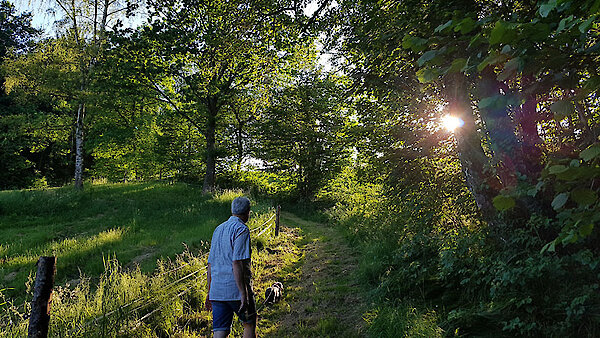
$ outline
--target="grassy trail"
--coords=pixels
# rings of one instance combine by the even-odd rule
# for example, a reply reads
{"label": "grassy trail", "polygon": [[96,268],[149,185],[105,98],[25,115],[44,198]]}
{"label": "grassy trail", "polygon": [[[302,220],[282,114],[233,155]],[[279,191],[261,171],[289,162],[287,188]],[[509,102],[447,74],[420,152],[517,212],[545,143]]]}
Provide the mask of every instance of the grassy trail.
{"label": "grassy trail", "polygon": [[[263,286],[257,288],[259,302],[263,298],[261,293],[267,285],[265,279],[282,281],[286,290],[282,301],[261,311],[259,319],[259,335],[267,337],[358,337],[365,336],[362,315],[365,310],[364,294],[356,280],[356,272],[358,265],[358,255],[346,242],[336,229],[327,225],[304,220],[290,213],[284,213],[282,219],[284,227],[283,236],[291,240],[285,243],[287,255],[271,255],[260,265],[279,266],[273,269],[274,273],[269,275],[262,274],[257,276],[257,283]],[[275,251],[282,250],[277,247]]]}

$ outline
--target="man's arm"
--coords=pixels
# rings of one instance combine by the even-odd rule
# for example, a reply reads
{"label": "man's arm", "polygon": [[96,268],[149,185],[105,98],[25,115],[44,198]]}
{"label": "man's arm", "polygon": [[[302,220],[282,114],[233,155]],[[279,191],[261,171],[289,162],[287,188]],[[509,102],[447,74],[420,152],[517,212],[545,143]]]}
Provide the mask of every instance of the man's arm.
{"label": "man's arm", "polygon": [[243,260],[234,260],[232,266],[233,264],[233,272],[235,281],[241,297],[241,302],[240,311],[244,310],[248,304],[248,285],[246,285],[246,280],[245,271],[244,267],[250,259],[245,259]]}
{"label": "man's arm", "polygon": [[210,263],[207,263],[207,280],[208,288],[205,303],[205,307],[208,311],[212,311],[212,304],[210,301],[209,297],[211,282],[211,267]]}

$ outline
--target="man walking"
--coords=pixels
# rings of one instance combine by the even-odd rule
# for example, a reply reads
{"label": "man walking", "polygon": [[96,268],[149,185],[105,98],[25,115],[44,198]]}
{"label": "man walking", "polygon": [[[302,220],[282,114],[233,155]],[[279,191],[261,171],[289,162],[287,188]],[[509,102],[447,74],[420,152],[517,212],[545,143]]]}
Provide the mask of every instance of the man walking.
{"label": "man walking", "polygon": [[213,234],[210,251],[208,259],[207,272],[208,292],[205,305],[208,310],[213,312],[213,333],[216,338],[225,337],[229,335],[234,312],[243,324],[245,338],[256,337],[256,311],[251,282],[251,271],[250,267],[251,261],[250,232],[245,223],[249,220],[250,208],[250,200],[245,197],[239,197],[233,200],[231,207],[232,216],[228,220],[217,227]]}

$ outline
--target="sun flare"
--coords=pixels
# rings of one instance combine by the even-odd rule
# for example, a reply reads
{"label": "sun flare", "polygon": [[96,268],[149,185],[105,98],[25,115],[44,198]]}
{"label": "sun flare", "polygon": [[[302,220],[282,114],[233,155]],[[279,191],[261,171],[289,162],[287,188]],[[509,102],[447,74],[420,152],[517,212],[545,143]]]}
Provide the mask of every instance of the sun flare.
{"label": "sun flare", "polygon": [[449,115],[447,115],[442,118],[442,123],[444,127],[445,128],[449,131],[453,132],[454,131],[458,128],[463,126],[465,122],[461,119],[455,116]]}

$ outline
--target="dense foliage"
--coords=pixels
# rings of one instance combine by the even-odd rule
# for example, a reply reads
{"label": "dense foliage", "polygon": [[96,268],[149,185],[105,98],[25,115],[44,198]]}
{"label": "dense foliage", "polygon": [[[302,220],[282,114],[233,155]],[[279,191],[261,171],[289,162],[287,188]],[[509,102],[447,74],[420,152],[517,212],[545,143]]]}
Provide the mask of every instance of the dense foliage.
{"label": "dense foliage", "polygon": [[[597,73],[599,58],[598,1],[494,2],[490,1],[404,2],[347,1],[331,13],[332,20],[341,23],[330,41],[354,67],[349,73],[362,96],[359,125],[367,134],[362,154],[366,163],[324,189],[321,195],[339,201],[331,211],[365,248],[364,276],[376,289],[389,308],[413,303],[435,311],[446,335],[596,336],[600,326],[596,314],[600,306],[597,281],[599,257],[597,225],[598,205],[598,88]],[[461,118],[461,125],[450,137],[432,123],[444,113]]]}
{"label": "dense foliage", "polygon": [[[201,184],[205,192],[218,186],[241,188],[282,201],[310,203],[324,208],[330,217],[348,230],[349,238],[364,250],[362,270],[365,284],[372,288],[377,304],[366,316],[374,337],[393,332],[396,320],[409,320],[407,335],[548,336],[597,336],[600,330],[599,262],[600,178],[600,0],[491,1],[473,0],[429,1],[322,0],[314,2],[281,0],[227,1],[172,0],[147,2],[148,19],[135,28],[124,28],[120,20],[99,21],[99,29],[72,21],[54,37],[36,41],[28,14],[19,16],[7,2],[0,4],[0,14],[9,24],[0,24],[0,57],[4,57],[1,74],[5,92],[0,94],[0,189],[61,185],[79,176],[117,181],[166,180]],[[457,129],[444,130],[443,116],[453,116]],[[324,68],[320,48],[328,49],[334,57]],[[73,2],[74,18],[94,11],[75,10],[88,2]],[[128,4],[122,10],[129,15],[139,7]]]}

